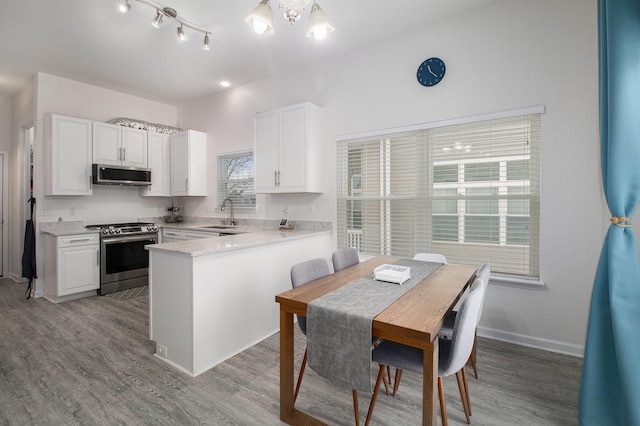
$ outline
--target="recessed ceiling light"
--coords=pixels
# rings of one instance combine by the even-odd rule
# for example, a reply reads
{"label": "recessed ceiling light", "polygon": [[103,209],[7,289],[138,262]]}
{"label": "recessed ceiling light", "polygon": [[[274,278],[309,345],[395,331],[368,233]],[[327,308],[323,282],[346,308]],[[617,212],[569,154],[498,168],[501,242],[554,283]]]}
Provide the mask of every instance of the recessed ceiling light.
{"label": "recessed ceiling light", "polygon": [[228,81],[220,81],[219,84],[220,86],[224,87],[228,87],[232,84]]}

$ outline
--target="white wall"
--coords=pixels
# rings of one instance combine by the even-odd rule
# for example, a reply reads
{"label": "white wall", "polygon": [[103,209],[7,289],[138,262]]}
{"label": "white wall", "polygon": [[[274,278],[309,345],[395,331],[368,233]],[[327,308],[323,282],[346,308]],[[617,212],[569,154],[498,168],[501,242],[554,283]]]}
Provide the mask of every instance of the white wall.
{"label": "white wall", "polygon": [[[421,31],[349,54],[330,63],[312,64],[308,69],[257,82],[187,104],[179,108],[180,126],[209,132],[209,163],[214,166],[217,153],[250,148],[253,143],[253,116],[257,112],[308,100],[323,106],[326,114],[326,189],[323,195],[258,196],[258,204],[264,207],[263,217],[278,218],[288,206],[291,218],[335,220],[335,147],[333,136],[475,115],[544,104],[547,109],[542,120],[541,275],[548,288],[542,292],[490,285],[480,333],[581,355],[584,343],[591,288],[607,218],[603,214],[598,155],[597,58],[597,17],[596,0],[538,0],[510,0],[429,26]],[[447,75],[441,84],[431,88],[423,88],[414,80],[418,65],[429,56],[439,56],[447,62]],[[215,204],[215,169],[209,169],[209,198],[184,201],[190,214],[204,215],[204,204]],[[312,215],[308,207],[312,202],[317,207]],[[339,28],[332,36],[339,42]],[[309,49],[319,48],[311,40]]]}
{"label": "white wall", "polygon": [[[45,116],[52,113],[100,121],[107,121],[114,118],[123,117],[174,126],[177,120],[177,107],[90,85],[42,73],[38,73],[35,81],[36,117],[35,150],[36,189],[38,223],[62,220],[67,221],[83,220],[85,224],[127,221],[134,221],[141,217],[161,215],[170,201],[166,198],[140,197],[138,188],[128,187],[104,187],[94,186],[92,196],[44,196],[46,176],[42,176],[45,138],[44,125]],[[43,254],[41,248],[42,244],[38,244],[38,271],[43,271]],[[40,272],[36,290],[39,295],[43,288],[43,281],[47,279]]]}

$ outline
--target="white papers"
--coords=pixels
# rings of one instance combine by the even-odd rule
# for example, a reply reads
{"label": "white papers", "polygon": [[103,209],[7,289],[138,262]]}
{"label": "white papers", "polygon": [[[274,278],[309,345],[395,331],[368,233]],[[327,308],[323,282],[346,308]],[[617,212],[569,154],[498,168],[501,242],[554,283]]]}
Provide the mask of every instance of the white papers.
{"label": "white papers", "polygon": [[410,267],[396,265],[384,264],[374,269],[374,276],[375,280],[388,282],[397,284],[401,284],[407,280],[411,278],[410,273]]}

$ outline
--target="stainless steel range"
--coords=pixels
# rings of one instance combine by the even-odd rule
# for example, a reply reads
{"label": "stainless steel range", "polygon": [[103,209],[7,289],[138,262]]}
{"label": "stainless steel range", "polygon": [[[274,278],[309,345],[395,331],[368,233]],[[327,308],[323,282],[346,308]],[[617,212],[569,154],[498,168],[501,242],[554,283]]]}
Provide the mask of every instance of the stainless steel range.
{"label": "stainless steel range", "polygon": [[148,285],[148,275],[149,255],[144,246],[158,243],[158,227],[153,223],[121,223],[119,224],[89,225],[85,228],[100,230],[100,288],[97,294],[102,295],[130,288]]}

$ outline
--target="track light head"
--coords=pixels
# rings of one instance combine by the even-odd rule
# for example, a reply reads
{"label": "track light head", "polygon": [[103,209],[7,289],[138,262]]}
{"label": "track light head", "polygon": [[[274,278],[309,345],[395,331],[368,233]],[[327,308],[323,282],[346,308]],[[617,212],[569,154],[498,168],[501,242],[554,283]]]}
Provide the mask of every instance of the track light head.
{"label": "track light head", "polygon": [[180,41],[182,41],[186,40],[186,37],[183,29],[183,25],[182,24],[178,27],[177,28],[177,34]]}
{"label": "track light head", "polygon": [[203,47],[204,50],[210,50],[209,38],[209,34],[207,33],[205,33]]}
{"label": "track light head", "polygon": [[157,9],[157,13],[155,18],[152,22],[152,24],[155,28],[159,28],[163,21],[163,15],[161,11]]}

